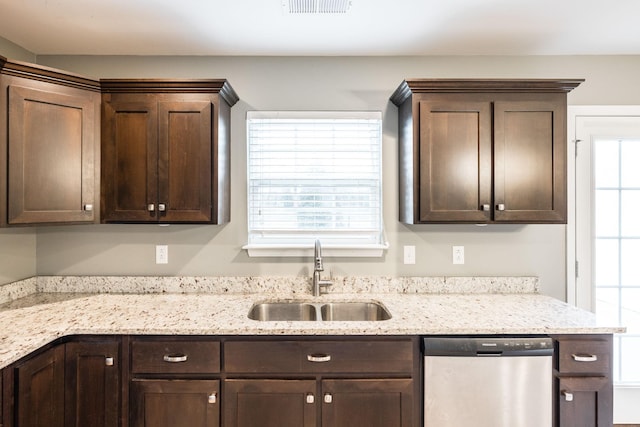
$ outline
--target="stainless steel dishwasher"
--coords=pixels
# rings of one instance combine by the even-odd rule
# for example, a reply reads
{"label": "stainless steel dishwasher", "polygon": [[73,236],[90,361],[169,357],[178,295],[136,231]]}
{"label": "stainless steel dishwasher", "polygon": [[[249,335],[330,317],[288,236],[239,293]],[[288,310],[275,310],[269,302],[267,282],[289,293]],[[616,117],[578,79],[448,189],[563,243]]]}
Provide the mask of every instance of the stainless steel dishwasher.
{"label": "stainless steel dishwasher", "polygon": [[424,367],[424,427],[552,427],[552,369],[553,341],[546,337],[495,337],[425,337],[423,341]]}

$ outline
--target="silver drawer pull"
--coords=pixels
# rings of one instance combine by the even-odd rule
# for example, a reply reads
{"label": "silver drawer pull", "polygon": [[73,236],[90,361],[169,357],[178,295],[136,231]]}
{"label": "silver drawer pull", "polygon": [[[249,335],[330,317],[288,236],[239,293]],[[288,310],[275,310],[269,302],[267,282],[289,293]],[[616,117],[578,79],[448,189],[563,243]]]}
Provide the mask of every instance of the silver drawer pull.
{"label": "silver drawer pull", "polygon": [[163,360],[166,362],[173,363],[177,363],[186,362],[189,356],[185,355],[164,355]]}
{"label": "silver drawer pull", "polygon": [[588,355],[572,354],[572,357],[574,361],[579,362],[594,362],[598,360],[598,359],[597,355]]}
{"label": "silver drawer pull", "polygon": [[166,210],[166,205],[162,203],[160,204],[158,204],[158,210],[161,212],[165,212]]}
{"label": "silver drawer pull", "polygon": [[564,390],[560,393],[564,396],[565,400],[565,401],[570,402],[574,400],[574,396],[573,393],[565,390]]}
{"label": "silver drawer pull", "polygon": [[217,395],[214,391],[214,393],[211,393],[208,397],[208,403],[213,404],[217,403]]}
{"label": "silver drawer pull", "polygon": [[311,355],[307,355],[307,360],[310,362],[322,363],[323,362],[329,362],[331,359],[331,355],[317,354],[309,354]]}
{"label": "silver drawer pull", "polygon": [[506,209],[505,204],[498,204],[496,207],[498,211],[504,211]]}
{"label": "silver drawer pull", "polygon": [[112,357],[105,357],[105,366],[114,366],[114,358]]}
{"label": "silver drawer pull", "polygon": [[306,403],[309,404],[313,404],[315,401],[314,395],[310,393],[306,395]]}
{"label": "silver drawer pull", "polygon": [[332,394],[328,393],[325,393],[324,396],[324,403],[331,404],[333,400],[332,398]]}
{"label": "silver drawer pull", "polygon": [[87,212],[92,212],[93,210],[93,205],[91,204],[86,204],[83,206],[83,210]]}
{"label": "silver drawer pull", "polygon": [[147,209],[150,212],[154,212],[155,210],[155,205],[153,204],[148,204]]}
{"label": "silver drawer pull", "polygon": [[483,211],[490,211],[490,205],[488,204],[483,204],[481,207]]}

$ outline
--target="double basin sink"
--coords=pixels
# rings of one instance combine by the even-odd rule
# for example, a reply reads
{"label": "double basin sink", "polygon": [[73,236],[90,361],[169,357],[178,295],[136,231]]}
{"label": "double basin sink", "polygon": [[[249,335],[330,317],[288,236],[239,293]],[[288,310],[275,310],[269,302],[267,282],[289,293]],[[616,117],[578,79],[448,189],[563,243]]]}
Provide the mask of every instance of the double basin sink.
{"label": "double basin sink", "polygon": [[357,302],[325,302],[321,303],[294,301],[278,301],[274,302],[259,302],[254,304],[247,315],[251,319],[259,321],[381,321],[390,319],[391,315],[387,309],[381,304],[375,301]]}

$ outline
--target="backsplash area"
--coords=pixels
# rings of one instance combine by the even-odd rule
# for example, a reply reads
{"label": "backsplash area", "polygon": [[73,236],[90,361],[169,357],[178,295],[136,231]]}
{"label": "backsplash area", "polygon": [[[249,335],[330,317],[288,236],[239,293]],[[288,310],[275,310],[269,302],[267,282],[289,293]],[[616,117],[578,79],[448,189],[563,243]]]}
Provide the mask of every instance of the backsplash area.
{"label": "backsplash area", "polygon": [[[108,293],[131,294],[164,293],[191,293],[236,294],[259,293],[293,297],[295,296],[311,296],[311,280],[307,277],[253,276],[242,277],[150,276],[39,276],[0,286],[0,303],[11,301],[35,293]],[[328,293],[397,293],[410,294],[429,293],[500,294],[523,293],[538,293],[538,277],[423,277],[353,276],[337,277],[331,279],[333,283]]]}

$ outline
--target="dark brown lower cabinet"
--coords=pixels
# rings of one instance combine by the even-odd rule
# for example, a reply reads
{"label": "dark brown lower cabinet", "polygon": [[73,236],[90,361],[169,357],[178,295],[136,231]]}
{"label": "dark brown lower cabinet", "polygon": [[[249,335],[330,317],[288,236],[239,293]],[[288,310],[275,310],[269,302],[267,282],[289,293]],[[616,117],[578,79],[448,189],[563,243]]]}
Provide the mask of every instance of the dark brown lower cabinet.
{"label": "dark brown lower cabinet", "polygon": [[131,381],[130,427],[220,427],[220,410],[218,401],[220,386],[220,380],[165,380],[135,379]]}
{"label": "dark brown lower cabinet", "polygon": [[17,379],[17,389],[15,393],[16,402],[16,414],[15,427],[64,427],[64,388],[65,360],[64,345],[53,347],[17,366],[15,372]]}
{"label": "dark brown lower cabinet", "polygon": [[0,427],[4,427],[4,419],[3,415],[4,413],[3,400],[4,394],[3,379],[4,371],[0,369]]}
{"label": "dark brown lower cabinet", "polygon": [[224,397],[225,427],[316,427],[316,417],[318,401],[316,394],[316,380],[295,380],[279,379],[273,380],[250,379],[246,380],[229,380],[225,381]]}
{"label": "dark brown lower cabinet", "polygon": [[331,427],[409,427],[413,425],[413,381],[409,379],[329,379],[320,381],[320,390],[317,394],[317,381],[311,380],[279,379],[275,380],[252,379],[248,380],[225,380],[224,406],[226,427],[312,427],[316,426]]}
{"label": "dark brown lower cabinet", "polygon": [[556,400],[555,404],[557,415],[556,419],[558,427],[613,427],[613,395],[612,372],[613,335],[571,335],[555,336],[556,342],[556,366],[555,373],[556,379],[555,392]]}
{"label": "dark brown lower cabinet", "polygon": [[119,363],[120,341],[81,341],[66,343],[65,384],[65,413],[66,427],[118,427],[120,410],[120,370]]}
{"label": "dark brown lower cabinet", "polygon": [[413,405],[413,381],[409,379],[339,379],[339,380],[322,380],[322,425],[334,427],[409,427],[413,425],[412,409]]}
{"label": "dark brown lower cabinet", "polygon": [[560,427],[612,427],[612,396],[610,379],[605,377],[568,377],[559,379],[559,401],[558,406]]}

